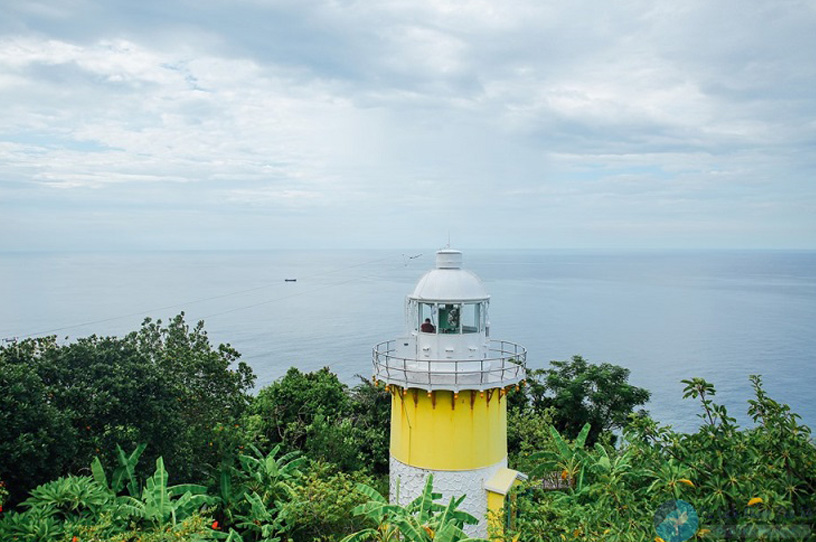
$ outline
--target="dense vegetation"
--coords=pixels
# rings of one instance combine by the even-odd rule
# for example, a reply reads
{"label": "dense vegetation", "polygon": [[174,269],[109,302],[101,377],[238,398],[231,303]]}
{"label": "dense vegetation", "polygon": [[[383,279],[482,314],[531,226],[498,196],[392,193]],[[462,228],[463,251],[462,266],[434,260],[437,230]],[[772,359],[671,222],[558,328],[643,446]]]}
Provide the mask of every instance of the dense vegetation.
{"label": "dense vegetation", "polygon": [[[431,487],[408,507],[389,506],[383,496],[387,489],[389,394],[363,378],[351,388],[326,369],[306,374],[292,367],[283,378],[251,395],[254,375],[229,345],[211,346],[201,323],[189,327],[181,314],[166,325],[148,319],[139,330],[124,337],[91,337],[60,345],[55,338],[30,339],[0,347],[0,506],[0,540],[60,541],[283,540],[306,541],[363,540],[464,540],[463,526],[475,520],[457,509],[458,502],[440,502]],[[609,364],[593,365],[576,355],[572,360],[552,362],[550,369],[531,371],[528,385],[509,395],[508,436],[511,466],[532,475],[517,491],[503,536],[508,540],[682,540],[692,536],[702,539],[810,539],[816,507],[816,453],[808,430],[788,408],[765,395],[760,377],[751,377],[756,395],[748,407],[755,426],[739,429],[724,406],[714,403],[715,387],[701,379],[686,380],[686,396],[701,403],[701,427],[693,434],[678,433],[635,410],[648,400],[649,392],[628,384],[628,370]],[[671,506],[679,498],[695,507],[697,524],[687,508]]]}
{"label": "dense vegetation", "polygon": [[[667,542],[694,537],[705,540],[812,540],[816,507],[816,452],[808,428],[798,423],[798,416],[766,395],[759,376],[751,376],[756,398],[750,401],[748,411],[755,423],[753,428],[739,429],[725,407],[714,403],[715,387],[700,378],[685,380],[685,396],[700,400],[702,424],[697,433],[683,434],[659,424],[644,415],[634,416],[625,428],[623,442],[617,449],[599,442],[590,448],[585,446],[590,429],[587,424],[573,443],[565,440],[550,426],[554,447],[531,455],[532,474],[554,473],[567,482],[561,491],[542,491],[539,481],[527,485],[525,498],[519,498],[518,516],[514,529],[523,540],[538,541],[561,539],[643,541],[658,535]],[[675,508],[677,499],[693,506]]]}

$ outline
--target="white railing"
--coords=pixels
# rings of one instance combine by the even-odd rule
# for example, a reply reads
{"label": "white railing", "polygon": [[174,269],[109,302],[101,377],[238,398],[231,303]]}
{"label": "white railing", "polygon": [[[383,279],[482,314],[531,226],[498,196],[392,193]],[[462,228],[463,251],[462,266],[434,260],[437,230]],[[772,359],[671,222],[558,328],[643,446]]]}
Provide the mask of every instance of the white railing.
{"label": "white railing", "polygon": [[441,390],[451,390],[457,392],[461,390],[483,390],[516,384],[525,378],[526,348],[508,341],[493,340],[489,341],[488,356],[483,359],[418,359],[395,356],[397,340],[389,340],[376,345],[373,349],[374,378],[387,384],[424,389],[428,391]]}

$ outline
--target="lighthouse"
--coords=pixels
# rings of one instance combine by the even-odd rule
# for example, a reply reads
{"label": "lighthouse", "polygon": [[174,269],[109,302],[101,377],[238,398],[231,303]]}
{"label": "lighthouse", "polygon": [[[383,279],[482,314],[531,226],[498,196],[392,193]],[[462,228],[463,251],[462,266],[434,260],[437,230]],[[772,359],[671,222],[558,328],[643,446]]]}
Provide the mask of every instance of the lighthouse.
{"label": "lighthouse", "polygon": [[385,383],[391,394],[390,447],[390,501],[404,506],[420,495],[428,476],[433,474],[434,490],[442,494],[444,499],[466,495],[461,508],[479,519],[479,524],[465,529],[470,536],[487,536],[488,513],[499,513],[510,487],[524,475],[507,468],[507,391],[525,378],[526,349],[509,341],[490,339],[489,297],[481,280],[473,273],[462,268],[462,252],[445,248],[436,253],[436,267],[422,276],[411,294],[407,296],[405,308],[406,330],[403,336],[377,344],[373,349],[374,379]]}

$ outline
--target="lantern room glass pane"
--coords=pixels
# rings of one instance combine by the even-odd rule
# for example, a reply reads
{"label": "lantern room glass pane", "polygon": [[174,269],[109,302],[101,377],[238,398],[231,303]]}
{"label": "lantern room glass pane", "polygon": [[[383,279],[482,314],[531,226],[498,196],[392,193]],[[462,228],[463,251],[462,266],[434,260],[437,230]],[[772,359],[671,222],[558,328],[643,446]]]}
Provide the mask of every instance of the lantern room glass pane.
{"label": "lantern room glass pane", "polygon": [[[416,329],[428,333],[435,333],[438,328],[437,323],[435,305],[430,303],[419,303],[418,320]],[[426,326],[423,330],[423,325],[426,319],[429,319],[433,329],[431,329]]]}
{"label": "lantern room glass pane", "polygon": [[456,304],[447,303],[445,304],[440,304],[438,310],[439,324],[438,328],[440,333],[451,334],[456,334],[460,333],[461,317],[461,304]]}
{"label": "lantern room glass pane", "polygon": [[469,303],[463,305],[462,314],[462,333],[477,333],[481,331],[482,325],[482,303]]}

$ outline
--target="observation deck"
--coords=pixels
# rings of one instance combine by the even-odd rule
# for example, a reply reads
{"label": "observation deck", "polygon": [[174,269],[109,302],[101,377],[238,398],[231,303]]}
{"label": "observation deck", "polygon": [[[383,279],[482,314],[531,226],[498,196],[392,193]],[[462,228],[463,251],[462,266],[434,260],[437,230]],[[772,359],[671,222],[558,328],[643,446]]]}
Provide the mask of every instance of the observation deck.
{"label": "observation deck", "polygon": [[526,349],[518,344],[501,340],[487,340],[484,357],[479,359],[470,358],[454,359],[420,359],[406,356],[404,352],[410,349],[412,337],[407,339],[394,339],[377,344],[373,349],[374,378],[387,384],[408,388],[418,388],[431,392],[441,390],[449,390],[457,393],[463,390],[483,391],[517,384],[525,378]]}

